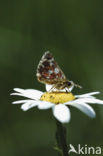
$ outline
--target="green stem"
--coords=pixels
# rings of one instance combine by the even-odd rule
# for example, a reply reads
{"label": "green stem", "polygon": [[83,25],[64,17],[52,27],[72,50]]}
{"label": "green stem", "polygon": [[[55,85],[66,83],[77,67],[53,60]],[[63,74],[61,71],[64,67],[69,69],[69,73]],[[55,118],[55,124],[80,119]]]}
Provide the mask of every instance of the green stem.
{"label": "green stem", "polygon": [[66,140],[66,128],[61,124],[63,123],[60,123],[57,119],[56,121],[57,128],[56,135],[57,145],[58,147],[58,151],[63,151],[60,153],[61,152],[57,153],[60,155],[58,156],[69,156],[68,151]]}

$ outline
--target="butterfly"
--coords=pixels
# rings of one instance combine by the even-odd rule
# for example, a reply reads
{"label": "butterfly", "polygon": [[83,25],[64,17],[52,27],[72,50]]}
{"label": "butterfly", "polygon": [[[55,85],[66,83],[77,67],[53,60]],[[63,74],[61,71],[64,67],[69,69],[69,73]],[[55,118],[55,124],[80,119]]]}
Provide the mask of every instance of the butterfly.
{"label": "butterfly", "polygon": [[37,68],[37,74],[36,74],[38,81],[40,81],[42,83],[52,85],[52,88],[49,90],[58,89],[56,90],[61,90],[65,89],[67,92],[66,88],[70,88],[75,86],[80,88],[82,87],[76,84],[72,81],[68,80],[65,75],[61,69],[58,65],[53,56],[48,50],[47,52],[45,52],[40,61]]}

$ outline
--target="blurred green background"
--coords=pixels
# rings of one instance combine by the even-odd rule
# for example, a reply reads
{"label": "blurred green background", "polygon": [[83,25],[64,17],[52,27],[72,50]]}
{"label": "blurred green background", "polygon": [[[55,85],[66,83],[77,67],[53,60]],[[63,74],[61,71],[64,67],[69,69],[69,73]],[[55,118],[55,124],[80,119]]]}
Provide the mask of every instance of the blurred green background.
{"label": "blurred green background", "polygon": [[[66,0],[62,1],[44,0],[35,1],[31,0],[8,0],[10,1],[2,0],[0,2],[0,67],[1,71],[0,74],[1,83],[0,87],[1,93],[0,101],[1,106],[0,111],[0,156],[43,156],[41,155],[50,156],[55,156],[58,154],[54,151],[53,147],[55,143],[55,133],[56,127],[54,118],[53,118],[51,110],[41,111],[36,108],[34,108],[24,113],[20,108],[20,105],[11,105],[12,101],[22,99],[18,97],[11,97],[10,95],[15,87],[24,88],[33,88],[45,91],[44,85],[40,84],[36,79],[36,68],[41,57],[45,51],[50,50],[54,55],[56,60],[65,73],[68,78],[83,86],[83,90],[77,89],[72,90],[74,94],[80,94],[93,91],[101,91],[101,94],[97,96],[103,100],[103,1],[101,0],[82,1],[72,0],[68,1]],[[70,142],[76,147],[78,143],[82,145],[94,146],[101,146],[103,150],[103,106],[92,105],[98,116],[94,119],[90,119],[78,110],[74,108],[71,108],[71,113],[72,115],[71,122],[65,125],[67,129],[67,134],[68,146]]]}

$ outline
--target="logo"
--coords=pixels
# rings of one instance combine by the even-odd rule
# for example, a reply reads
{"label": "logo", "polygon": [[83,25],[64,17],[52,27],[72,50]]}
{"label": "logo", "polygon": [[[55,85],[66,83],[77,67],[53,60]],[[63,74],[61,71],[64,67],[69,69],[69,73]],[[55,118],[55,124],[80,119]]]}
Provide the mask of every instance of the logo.
{"label": "logo", "polygon": [[69,149],[68,153],[82,154],[86,154],[84,155],[89,154],[94,154],[98,155],[102,154],[102,150],[101,147],[97,146],[99,147],[91,147],[93,146],[89,147],[88,145],[81,146],[79,143],[76,149],[72,144],[69,145]]}

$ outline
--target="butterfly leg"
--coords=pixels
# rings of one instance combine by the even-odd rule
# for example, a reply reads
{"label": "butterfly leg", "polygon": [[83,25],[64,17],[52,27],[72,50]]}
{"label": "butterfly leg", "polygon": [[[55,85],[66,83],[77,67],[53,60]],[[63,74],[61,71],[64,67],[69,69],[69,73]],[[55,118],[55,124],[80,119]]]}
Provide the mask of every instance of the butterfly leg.
{"label": "butterfly leg", "polygon": [[49,92],[53,92],[54,89],[56,92],[61,92],[59,91],[65,90],[66,93],[70,92],[69,91],[66,85],[65,84],[61,86],[58,82],[58,84],[54,84],[49,91]]}
{"label": "butterfly leg", "polygon": [[54,84],[49,91],[50,92],[54,92],[52,91],[59,92],[60,91],[60,87],[59,89],[58,84]]}
{"label": "butterfly leg", "polygon": [[67,93],[71,92],[65,88],[66,93]]}
{"label": "butterfly leg", "polygon": [[49,91],[49,92],[53,92],[54,88],[55,90],[56,88],[54,84]]}

